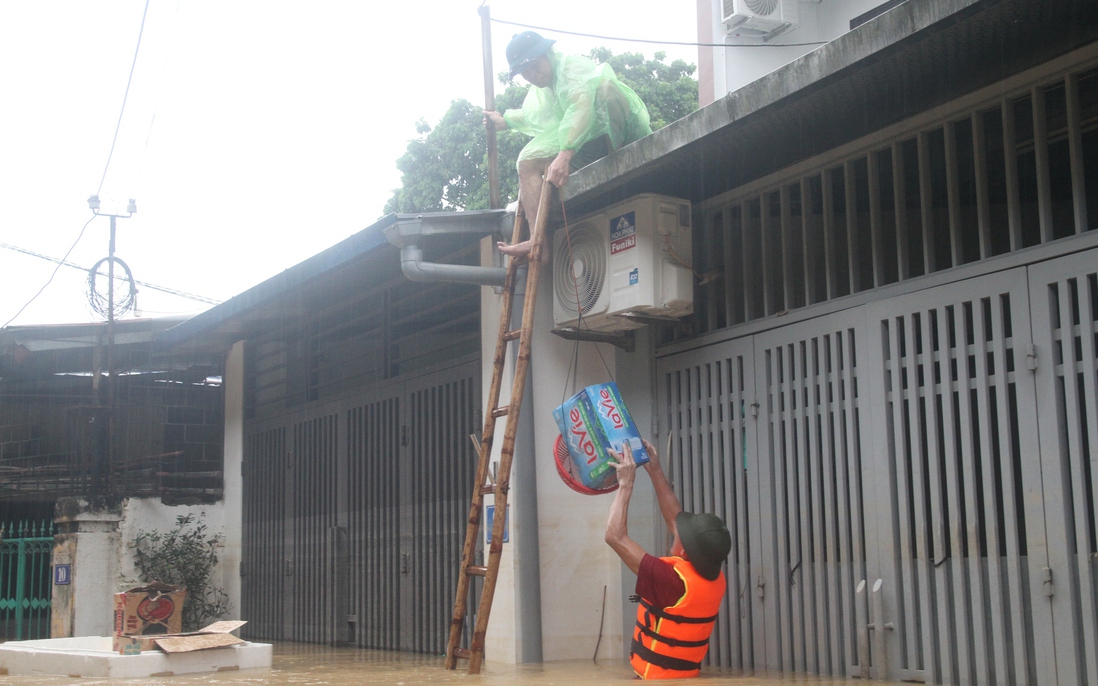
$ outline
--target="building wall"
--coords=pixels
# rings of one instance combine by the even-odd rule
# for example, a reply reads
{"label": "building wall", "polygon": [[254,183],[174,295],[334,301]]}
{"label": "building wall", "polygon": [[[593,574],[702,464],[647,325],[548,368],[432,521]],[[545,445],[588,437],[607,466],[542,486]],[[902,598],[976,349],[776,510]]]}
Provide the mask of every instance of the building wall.
{"label": "building wall", "polygon": [[710,643],[710,662],[723,667],[952,683],[1080,683],[1095,670],[1094,474],[1084,468],[1098,431],[1094,410],[1098,397],[1094,335],[1098,300],[1094,198],[1098,195],[1095,122],[1098,53],[1093,44],[706,201],[695,218],[695,270],[723,277],[695,291],[694,335],[658,350],[660,418],[674,441],[671,475],[695,472],[676,486],[684,500],[715,502],[736,526],[728,573],[731,592]]}
{"label": "building wall", "polygon": [[108,446],[106,401],[94,398],[87,378],[65,377],[47,379],[29,390],[4,386],[0,395],[0,464],[4,465],[9,486],[0,502],[31,499],[49,503],[63,496],[88,496],[111,488],[116,495],[142,497],[161,494],[166,502],[211,502],[222,498],[222,393],[217,384],[184,380],[169,374],[137,374],[118,378],[118,396],[114,419],[114,476],[108,484],[105,470],[99,469]]}
{"label": "building wall", "polygon": [[729,34],[721,20],[723,0],[698,0],[699,28],[698,43],[720,44],[725,47],[699,48],[699,104],[703,107],[812,51],[820,44],[834,39],[850,30],[850,21],[882,4],[879,0],[836,0],[798,1],[799,25],[769,40]]}
{"label": "building wall", "polygon": [[229,351],[226,362],[224,406],[224,468],[225,496],[223,500],[225,546],[221,564],[222,585],[228,594],[233,605],[232,619],[241,619],[241,611],[242,507],[243,488],[244,424],[244,392],[243,388],[244,370],[244,342],[238,342]]}
{"label": "building wall", "polygon": [[[653,361],[650,331],[640,330],[636,351],[628,354],[609,344],[569,341],[554,335],[551,269],[544,269],[539,281],[532,340],[529,395],[525,396],[522,413],[533,415],[533,456],[516,451],[509,500],[512,522],[521,520],[521,509],[536,506],[536,530],[511,524],[509,545],[504,546],[486,643],[486,659],[511,663],[523,662],[533,649],[522,642],[538,640],[528,622],[539,621],[541,654],[544,661],[592,659],[615,661],[625,659],[633,609],[627,597],[634,592],[635,577],[603,540],[612,495],[590,496],[578,494],[563,483],[554,466],[553,446],[559,432],[551,412],[571,395],[588,385],[616,380],[635,421],[645,434],[651,426]],[[665,554],[668,544],[650,483],[642,475],[638,480],[630,507],[630,535],[652,553]],[[482,288],[482,327],[483,385],[486,390],[491,382],[491,364],[497,339],[501,296],[490,288]],[[537,536],[536,554],[538,563],[540,618],[533,619],[519,609],[530,601],[520,579],[522,564],[533,559],[529,551],[520,556],[516,553],[529,536]],[[503,406],[509,397],[514,355],[508,353],[500,402]],[[536,481],[536,494],[521,494],[521,488],[532,479]],[[495,431],[501,437],[506,421],[500,419]],[[498,460],[499,442],[494,446]]]}

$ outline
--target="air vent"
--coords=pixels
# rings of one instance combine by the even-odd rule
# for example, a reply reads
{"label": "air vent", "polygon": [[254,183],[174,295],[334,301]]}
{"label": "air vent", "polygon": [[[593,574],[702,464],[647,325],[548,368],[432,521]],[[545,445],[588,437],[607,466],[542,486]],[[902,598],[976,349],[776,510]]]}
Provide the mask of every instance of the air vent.
{"label": "air vent", "polygon": [[606,253],[605,242],[594,225],[587,223],[580,223],[570,229],[561,241],[560,247],[572,260],[560,259],[554,261],[554,287],[558,304],[569,312],[587,315],[598,301],[603,289],[606,273]]}

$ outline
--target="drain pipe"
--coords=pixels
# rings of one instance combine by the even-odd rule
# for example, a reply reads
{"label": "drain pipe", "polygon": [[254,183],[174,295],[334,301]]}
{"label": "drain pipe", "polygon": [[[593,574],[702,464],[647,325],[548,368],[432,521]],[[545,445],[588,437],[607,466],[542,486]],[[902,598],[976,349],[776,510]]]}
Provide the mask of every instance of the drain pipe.
{"label": "drain pipe", "polygon": [[[512,478],[511,489],[518,499],[518,505],[514,508],[515,526],[522,534],[515,537],[515,579],[519,622],[516,628],[517,659],[522,665],[543,662],[542,605],[540,570],[540,539],[538,525],[537,479],[534,459],[535,453],[533,370],[528,368],[524,389],[524,409],[519,414],[515,437],[513,469],[517,478]],[[522,267],[516,274],[515,290],[512,311],[511,330],[521,329],[526,289],[526,268]],[[520,340],[510,341],[510,359],[517,362]]]}
{"label": "drain pipe", "polygon": [[[516,530],[522,533],[515,537],[516,574],[515,579],[516,604],[519,608],[520,623],[516,628],[516,658],[521,664],[542,662],[541,591],[536,472],[533,458],[535,454],[532,375],[528,372],[524,394],[532,408],[520,413],[516,429],[514,470],[518,478],[512,478],[512,490],[519,502],[514,510]],[[514,211],[487,210],[489,211],[429,213],[413,215],[395,215],[393,223],[385,231],[387,240],[401,249],[401,269],[407,279],[418,282],[450,282],[489,286],[503,286],[506,276],[505,268],[443,264],[424,262],[422,252],[417,243],[432,235],[478,234],[483,235],[501,234],[513,221]],[[511,329],[521,327],[526,283],[524,270],[516,273]],[[516,360],[520,342],[511,340],[511,359]]]}
{"label": "drain pipe", "polygon": [[401,266],[403,274],[411,281],[422,282],[451,282],[478,285],[503,286],[506,275],[506,269],[499,267],[486,267],[422,262],[422,250],[413,244],[401,247]]}

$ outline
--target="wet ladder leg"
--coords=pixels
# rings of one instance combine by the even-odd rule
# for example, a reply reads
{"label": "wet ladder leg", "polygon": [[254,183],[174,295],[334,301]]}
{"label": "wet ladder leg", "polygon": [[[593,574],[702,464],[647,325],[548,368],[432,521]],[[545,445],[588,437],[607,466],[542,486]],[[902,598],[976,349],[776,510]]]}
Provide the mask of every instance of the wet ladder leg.
{"label": "wet ladder leg", "polygon": [[[493,370],[474,486],[445,662],[446,669],[455,669],[458,658],[470,659],[469,674],[478,674],[484,655],[485,636],[497,579],[503,543],[503,529],[506,517],[510,472],[519,417],[529,363],[533,322],[549,198],[552,192],[552,184],[544,183],[534,226],[531,230],[532,250],[528,259],[509,259],[503,294],[499,334],[493,364]],[[484,497],[486,493],[494,493],[497,516],[493,523],[492,539],[486,566],[475,566],[474,554],[480,526]],[[469,650],[459,647],[468,606],[471,581],[473,576],[484,577],[484,582]],[[515,365],[510,404],[499,408],[499,399],[508,342],[519,339],[519,349]],[[523,264],[528,265],[522,324],[519,330],[509,330],[514,296],[516,273]],[[494,484],[488,483],[489,465],[494,438],[496,419],[507,417],[498,473]],[[512,244],[520,241],[523,213],[521,205],[516,213]]]}

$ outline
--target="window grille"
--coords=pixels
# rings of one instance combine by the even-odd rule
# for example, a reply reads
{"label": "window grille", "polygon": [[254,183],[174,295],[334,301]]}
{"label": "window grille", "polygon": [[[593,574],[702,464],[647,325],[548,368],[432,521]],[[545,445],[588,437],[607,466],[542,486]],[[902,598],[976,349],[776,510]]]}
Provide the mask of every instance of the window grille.
{"label": "window grille", "polygon": [[697,286],[693,334],[702,334],[1085,233],[1098,226],[1098,69],[1089,68],[1059,76],[903,133],[840,159],[819,159],[705,202],[701,210],[702,233],[695,242],[695,271],[716,276]]}
{"label": "window grille", "polygon": [[[456,287],[449,283],[413,283],[401,274],[399,258],[394,250],[383,249],[355,269],[371,270],[376,276],[371,287],[361,288],[361,276],[347,279],[354,287],[329,278],[315,293],[294,294],[286,298],[275,323],[249,342],[246,354],[246,411],[248,419],[262,419],[308,403],[332,399],[372,383],[388,380],[407,372],[479,352],[480,320],[480,292],[474,287]],[[427,259],[454,264],[475,264],[479,255],[477,243],[434,250]]]}

